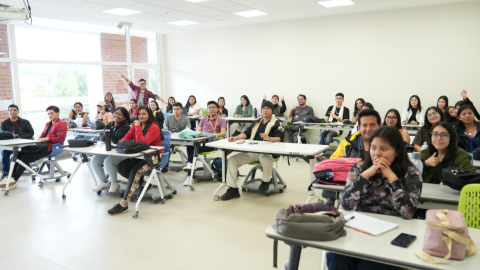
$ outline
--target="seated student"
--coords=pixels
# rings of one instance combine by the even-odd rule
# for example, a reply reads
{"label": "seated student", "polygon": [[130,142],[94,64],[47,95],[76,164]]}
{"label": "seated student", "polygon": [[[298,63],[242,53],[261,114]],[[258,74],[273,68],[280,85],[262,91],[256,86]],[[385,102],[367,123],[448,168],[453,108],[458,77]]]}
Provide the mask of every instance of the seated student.
{"label": "seated student", "polygon": [[387,111],[387,112],[384,119],[383,125],[389,126],[397,128],[402,136],[403,140],[408,144],[410,144],[410,136],[407,130],[403,129],[402,128],[400,121],[400,115],[397,109],[391,109]]}
{"label": "seated student", "polygon": [[[99,181],[96,187],[93,188],[94,193],[100,191],[104,188],[110,186],[109,193],[115,193],[120,186],[118,182],[117,174],[118,166],[117,168],[119,162],[125,159],[124,157],[116,156],[112,156],[94,155],[91,160],[90,164]],[[130,116],[126,108],[122,107],[118,107],[115,111],[114,116],[114,120],[106,126],[100,140],[105,142],[105,131],[109,130],[111,135],[111,140],[113,144],[117,144],[128,132],[130,129]],[[104,170],[109,174],[110,182],[108,182]]]}
{"label": "seated student", "polygon": [[442,182],[442,168],[458,167],[467,169],[475,172],[475,168],[471,162],[471,155],[456,145],[457,137],[455,128],[447,122],[441,122],[434,125],[432,130],[430,143],[429,143],[428,148],[421,151],[421,159],[423,163],[423,174],[422,172],[423,182],[438,184]]}
{"label": "seated student", "polygon": [[166,109],[166,113],[173,113],[173,104],[176,102],[174,97],[169,97],[168,102],[167,108]]}
{"label": "seated student", "polygon": [[129,103],[130,103],[130,107],[129,112],[130,116],[137,116],[137,114],[139,107],[138,108],[137,104],[138,106],[137,101],[136,99],[131,99]]}
{"label": "seated student", "polygon": [[[48,142],[48,148],[43,148],[35,152],[23,153],[25,152],[19,152],[17,158],[26,164],[30,164],[32,162],[44,157],[48,156],[52,151],[52,145],[58,143],[63,143],[65,140],[67,132],[67,126],[63,121],[59,119],[59,108],[55,106],[49,106],[46,110],[50,121],[47,122],[44,129],[39,138],[41,142]],[[25,168],[17,163],[15,164],[12,175],[9,179],[5,178],[5,184],[1,184],[0,187],[2,189],[6,187],[6,181],[10,181],[9,189],[13,189],[17,186],[17,182],[25,170]]]}
{"label": "seated student", "polygon": [[480,122],[475,121],[475,117],[473,109],[470,105],[463,105],[458,111],[459,120],[456,126],[455,125],[456,129],[458,138],[458,143],[461,148],[470,153],[480,146]]}
{"label": "seated student", "polygon": [[[349,109],[343,106],[344,97],[343,93],[337,93],[335,96],[335,103],[337,104],[331,106],[327,109],[325,121],[334,123],[337,122],[342,122],[349,119]],[[319,140],[318,144],[325,145],[329,145],[332,141],[333,137],[338,136],[338,132],[334,130],[323,129],[320,134]]]}
{"label": "seated student", "polygon": [[105,125],[107,125],[111,122],[113,121],[113,115],[108,109],[104,101],[100,101],[97,105],[97,113],[94,119],[102,119]]}
{"label": "seated student", "polygon": [[88,113],[84,112],[83,109],[83,104],[79,102],[75,102],[77,103],[74,103],[74,109],[73,109],[69,112],[68,119],[70,121],[74,121],[79,117],[83,119],[82,123],[82,127],[88,126]]}
{"label": "seated student", "polygon": [[[396,128],[384,126],[376,130],[371,136],[369,153],[365,160],[354,165],[348,174],[341,204],[344,209],[370,213],[390,215],[410,219],[414,216],[418,205],[422,187],[422,178],[419,171],[413,165],[408,158],[401,135]],[[328,270],[347,269],[398,269],[398,267],[337,254],[330,252],[327,256]]]}
{"label": "seated student", "polygon": [[443,95],[439,97],[437,101],[437,107],[441,109],[445,116],[447,116],[448,109],[447,111],[448,105],[448,97],[444,95]]}
{"label": "seated student", "polygon": [[[255,162],[259,162],[262,164],[263,174],[262,178],[263,180],[258,189],[260,192],[264,192],[268,190],[270,185],[272,170],[275,156],[268,154],[246,153],[239,153],[228,159],[227,177],[226,182],[228,186],[228,189],[225,194],[220,197],[221,201],[226,201],[232,199],[241,197],[236,183],[238,168],[245,164]],[[262,118],[251,124],[244,132],[237,136],[228,138],[229,142],[246,139],[259,141],[282,142],[284,137],[285,130],[282,121],[276,118],[273,114],[274,107],[270,101],[265,101],[262,105]]]}
{"label": "seated student", "polygon": [[[185,110],[186,110],[188,116],[195,116],[200,114],[200,109],[201,109],[197,102],[196,98],[194,95],[190,95],[185,106]],[[196,125],[196,120],[194,119],[190,119],[190,124],[192,129],[195,129]]]}
{"label": "seated student", "polygon": [[412,95],[409,100],[409,102],[408,107],[405,108],[402,115],[402,125],[408,124],[419,125],[423,125],[423,116],[421,103],[420,98],[416,95]]}
{"label": "seated student", "polygon": [[447,115],[445,115],[446,121],[453,126],[455,126],[459,120],[457,116],[457,109],[453,106],[449,106],[447,112],[448,110],[448,118],[446,117]]}
{"label": "seated student", "polygon": [[[278,104],[280,99],[278,95],[273,95],[271,99],[271,101],[274,107],[274,114],[278,117],[283,117],[286,110],[286,106],[283,95],[281,98],[281,102],[282,104],[281,106]],[[266,95],[264,95],[262,102],[266,101]]]}
{"label": "seated student", "polygon": [[149,107],[156,119],[159,124],[161,129],[163,129],[163,125],[165,118],[164,120],[164,115],[161,110],[157,102],[158,101],[152,100]]}
{"label": "seated student", "polygon": [[[358,121],[358,117],[357,115],[356,121],[353,121],[357,123],[356,124],[352,130],[349,133],[346,137],[352,136],[350,135],[356,133],[360,130],[358,130],[359,125]],[[361,107],[361,110],[365,110],[369,109],[374,110],[374,106],[369,102],[365,102]]]}
{"label": "seated student", "polygon": [[467,96],[467,91],[463,89],[461,93],[463,100],[459,101],[455,104],[455,107],[457,110],[464,105],[470,105],[472,109],[477,121],[480,120],[480,115],[473,103],[470,100]]}
{"label": "seated student", "polygon": [[173,104],[173,114],[167,116],[165,120],[164,127],[165,130],[169,130],[173,133],[177,133],[182,131],[183,129],[192,127],[190,126],[190,122],[188,118],[189,117],[182,115],[183,107],[181,103],[177,102]]}
{"label": "seated student", "polygon": [[[1,123],[1,130],[4,132],[10,132],[15,135],[16,138],[29,139],[33,139],[34,131],[29,121],[18,116],[19,110],[17,105],[12,104],[8,106],[9,117]],[[1,155],[2,161],[2,174],[0,179],[4,179],[8,175],[10,168],[10,158],[14,151],[7,150],[3,150]],[[1,187],[1,181],[0,184]]]}
{"label": "seated student", "polygon": [[217,101],[219,107],[218,114],[222,117],[228,117],[228,111],[225,106],[225,101],[224,97],[219,97]]}
{"label": "seated student", "polygon": [[[142,189],[145,183],[143,180],[143,175],[150,170],[154,168],[149,167],[144,159],[129,158],[121,161],[118,165],[118,173],[129,180],[122,200],[107,212],[112,215],[123,213],[128,211],[128,202],[133,194],[140,185]],[[138,120],[135,120],[133,125],[121,141],[128,140],[145,143],[151,146],[162,146],[161,140],[162,142],[163,135],[155,118],[150,110],[145,107],[141,107],[138,111]],[[164,151],[160,151],[152,153],[153,162],[156,167],[160,162],[160,153]],[[146,189],[151,189],[151,184],[148,188]]]}
{"label": "seated student", "polygon": [[444,115],[440,109],[436,106],[432,106],[427,109],[423,119],[424,124],[416,134],[412,143],[413,146],[416,152],[420,152],[423,145],[427,145],[431,130],[432,126],[440,122],[445,121]]}
{"label": "seated student", "polygon": [[354,110],[353,113],[352,118],[352,122],[357,122],[358,113],[362,110],[362,107],[365,102],[366,101],[362,98],[358,98],[355,102]]}
{"label": "seated student", "polygon": [[[210,101],[207,103],[207,107],[209,115],[206,117],[202,118],[196,131],[215,134],[219,137],[225,137],[226,133],[226,120],[218,115],[218,104],[214,101]],[[186,181],[182,184],[185,186],[191,186],[190,178],[192,166],[194,155],[194,146],[187,146],[187,155],[188,161],[187,165],[184,169],[187,173]],[[203,152],[207,152],[214,151],[215,148],[204,146],[199,147],[199,153]]]}
{"label": "seated student", "polygon": [[374,110],[369,109],[360,111],[358,116],[359,128],[359,132],[353,134],[342,141],[340,143],[335,152],[331,155],[330,159],[343,157],[350,158],[360,158],[364,159],[367,155],[369,147],[370,138],[374,131],[378,129],[381,125],[381,119],[379,113]]}
{"label": "seated student", "polygon": [[104,101],[108,110],[111,112],[114,112],[116,108],[116,105],[114,100],[113,95],[111,92],[107,92],[104,97]]}
{"label": "seated student", "polygon": [[[242,95],[241,98],[241,104],[237,106],[235,110],[234,115],[235,118],[252,117],[253,113],[253,107],[250,102],[248,97],[246,95]],[[243,132],[247,127],[245,123],[238,123],[232,136],[237,135]]]}
{"label": "seated student", "polygon": [[[288,114],[287,115],[288,118],[292,118],[292,123],[296,121],[302,121],[299,119],[295,119],[304,116],[309,115],[313,116],[314,115],[314,111],[312,107],[306,105],[306,101],[307,101],[306,95],[301,94],[297,96],[298,106],[293,105]],[[286,127],[287,133],[287,139],[289,143],[293,143],[294,141],[293,137],[294,133],[299,131],[300,126],[292,124],[292,125]]]}

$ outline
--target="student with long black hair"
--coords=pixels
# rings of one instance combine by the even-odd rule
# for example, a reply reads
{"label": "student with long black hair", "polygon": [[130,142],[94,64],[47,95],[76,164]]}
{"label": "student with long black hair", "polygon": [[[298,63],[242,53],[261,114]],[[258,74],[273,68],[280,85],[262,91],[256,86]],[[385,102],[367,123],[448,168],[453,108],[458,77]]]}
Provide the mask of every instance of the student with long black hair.
{"label": "student with long black hair", "polygon": [[80,102],[75,102],[73,107],[75,107],[69,112],[68,119],[70,121],[75,121],[78,117],[82,118],[82,127],[88,126],[88,113],[84,112],[83,109],[83,104]]}
{"label": "student with long black hair", "polygon": [[385,116],[383,125],[385,126],[389,126],[397,128],[402,136],[403,140],[407,143],[409,144],[410,142],[410,136],[407,130],[403,129],[400,122],[400,113],[395,109],[392,109],[388,110]]}
{"label": "student with long black hair", "polygon": [[223,97],[219,97],[217,101],[219,107],[218,114],[222,117],[228,117],[228,111],[226,107],[225,106],[225,98]]}
{"label": "student with long black hair", "polygon": [[[448,106],[447,110],[447,114],[445,114],[446,121],[453,126],[457,125],[456,124],[459,120],[457,116],[457,109],[453,106]],[[447,116],[448,113],[448,118]]]}
{"label": "student with long black hair", "polygon": [[[416,212],[422,188],[422,177],[418,169],[414,167],[408,158],[402,137],[396,128],[384,126],[376,130],[372,135],[370,141],[370,149],[365,161],[359,162],[353,166],[348,175],[341,203],[344,209],[349,210],[396,216],[406,219],[411,219]],[[331,252],[327,254],[328,270],[349,269],[397,269],[398,267],[336,254]]]}
{"label": "student with long black hair", "polygon": [[445,115],[446,117],[447,115],[447,109],[449,105],[448,101],[448,97],[444,95],[443,95],[439,97],[437,101],[437,107],[440,108]]}
{"label": "student with long black hair", "polygon": [[480,123],[475,120],[474,109],[469,105],[465,105],[459,108],[457,113],[459,120],[456,125],[457,134],[459,143],[459,146],[469,153],[473,152],[476,148],[480,147]]}
{"label": "student with long black hair", "polygon": [[442,169],[452,167],[458,167],[467,169],[475,172],[475,168],[471,162],[471,155],[464,150],[457,146],[457,137],[455,128],[447,122],[440,122],[433,126],[430,139],[430,143],[428,144],[428,148],[421,151],[421,159],[424,165],[422,174],[423,182],[430,183],[434,183],[438,184],[442,182]]}
{"label": "student with long black hair", "polygon": [[408,124],[421,125],[423,124],[423,116],[421,102],[419,96],[415,95],[412,95],[409,100],[409,102],[408,107],[405,108],[402,115],[402,125]]}
{"label": "student with long black hair", "polygon": [[[122,161],[118,164],[118,173],[128,179],[127,187],[124,194],[123,198],[120,203],[116,204],[112,209],[108,210],[108,213],[113,215],[128,211],[128,202],[133,194],[139,186],[142,186],[143,180],[143,175],[152,168],[149,167],[144,159],[129,158]],[[163,135],[156,119],[151,111],[145,107],[140,107],[138,111],[138,120],[135,120],[133,125],[121,141],[128,140],[145,143],[151,146],[162,146]],[[152,153],[152,159],[155,166],[157,166],[160,162],[160,153],[164,151],[159,151]],[[148,189],[152,187],[149,185]]]}
{"label": "student with long black hair", "polygon": [[357,118],[359,113],[362,109],[363,104],[365,104],[365,100],[362,98],[358,98],[355,102],[354,109],[353,113],[352,122],[357,122]]}
{"label": "student with long black hair", "polygon": [[176,101],[174,97],[172,96],[173,97],[169,97],[168,102],[167,108],[166,109],[166,113],[173,113],[173,105]]}
{"label": "student with long black hair", "polygon": [[[276,116],[277,117],[283,117],[285,112],[286,112],[286,105],[284,100],[284,96],[281,97],[281,106],[279,103],[280,99],[278,95],[276,95],[276,94],[272,96],[271,101],[274,107],[274,113]],[[262,105],[266,100],[267,96],[265,94],[262,101]]]}
{"label": "student with long black hair", "polygon": [[158,101],[152,100],[150,103],[149,107],[156,119],[161,129],[163,129],[164,119],[165,121],[164,115],[161,110],[157,102]]}
{"label": "student with long black hair", "polygon": [[[188,116],[195,116],[200,114],[200,109],[201,109],[197,102],[196,98],[194,95],[190,95],[185,106],[185,110],[186,110]],[[196,127],[196,120],[194,119],[190,119],[190,124],[192,129],[195,129]]]}
{"label": "student with long black hair", "polygon": [[105,102],[107,107],[109,111],[114,112],[115,112],[116,106],[113,96],[114,95],[110,92],[107,92],[104,97],[104,102]]}
{"label": "student with long black hair", "polygon": [[416,134],[412,143],[413,147],[414,147],[415,151],[420,152],[423,145],[427,145],[430,137],[431,128],[436,124],[442,121],[446,121],[443,113],[437,106],[432,106],[427,109],[423,119],[424,124]]}
{"label": "student with long black hair", "polygon": [[129,112],[130,116],[137,116],[138,108],[139,110],[138,104],[136,99],[131,99],[129,103],[130,103],[130,107]]}

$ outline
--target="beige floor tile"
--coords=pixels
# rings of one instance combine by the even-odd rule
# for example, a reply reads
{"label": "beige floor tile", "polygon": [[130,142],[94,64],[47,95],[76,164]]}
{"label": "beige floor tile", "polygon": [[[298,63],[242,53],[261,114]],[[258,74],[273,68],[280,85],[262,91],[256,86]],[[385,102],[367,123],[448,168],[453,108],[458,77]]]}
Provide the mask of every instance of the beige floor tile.
{"label": "beige floor tile", "polygon": [[33,270],[45,270],[51,268],[57,264],[44,258],[40,256],[34,254],[30,252],[25,252],[23,253],[17,254],[17,256],[11,258],[11,259],[0,262],[0,269],[17,270],[26,270],[24,269]]}

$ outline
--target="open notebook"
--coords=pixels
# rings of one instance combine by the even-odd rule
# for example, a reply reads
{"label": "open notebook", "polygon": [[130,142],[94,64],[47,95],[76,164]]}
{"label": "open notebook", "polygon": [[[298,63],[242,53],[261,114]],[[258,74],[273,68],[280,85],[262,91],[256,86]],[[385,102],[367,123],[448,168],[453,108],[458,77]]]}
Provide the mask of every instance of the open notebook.
{"label": "open notebook", "polygon": [[[380,235],[397,227],[398,227],[398,224],[373,217],[359,212],[356,212],[349,215],[345,216],[346,223],[345,226],[350,227],[355,230],[375,236]],[[350,218],[354,216],[353,220]]]}

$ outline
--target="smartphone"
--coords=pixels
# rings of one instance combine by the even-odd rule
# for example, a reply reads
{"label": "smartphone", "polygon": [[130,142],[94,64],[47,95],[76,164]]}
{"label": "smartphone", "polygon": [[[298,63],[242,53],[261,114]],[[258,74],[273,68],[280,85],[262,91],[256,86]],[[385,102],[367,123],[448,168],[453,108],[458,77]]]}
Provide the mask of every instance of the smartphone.
{"label": "smartphone", "polygon": [[402,233],[394,239],[391,243],[393,245],[395,245],[406,248],[413,242],[416,240],[416,236],[403,233]]}

